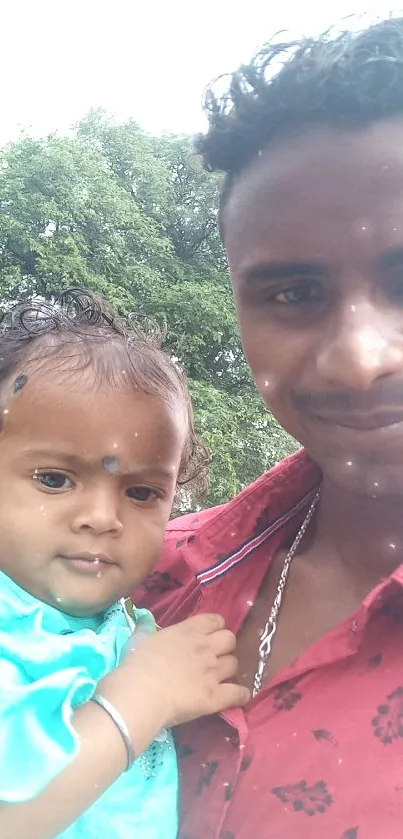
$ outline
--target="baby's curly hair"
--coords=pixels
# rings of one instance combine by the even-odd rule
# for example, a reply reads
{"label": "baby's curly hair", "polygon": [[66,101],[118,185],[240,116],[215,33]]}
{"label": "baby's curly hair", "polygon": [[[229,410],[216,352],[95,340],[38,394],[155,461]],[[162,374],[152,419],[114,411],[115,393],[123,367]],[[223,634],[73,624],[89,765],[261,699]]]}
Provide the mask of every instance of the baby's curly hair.
{"label": "baby's curly hair", "polygon": [[31,367],[45,371],[55,368],[71,377],[72,372],[89,369],[96,383],[107,383],[119,389],[129,387],[156,396],[169,402],[178,400],[183,403],[188,419],[188,432],[178,479],[178,488],[185,490],[187,496],[194,500],[204,496],[208,487],[208,450],[196,435],[192,406],[185,374],[161,347],[163,336],[157,328],[141,329],[133,316],[122,320],[110,304],[85,289],[73,288],[64,291],[51,302],[36,297],[9,307],[0,316],[0,388],[15,376],[14,391],[20,389],[26,378],[22,371]]}
{"label": "baby's curly hair", "polygon": [[360,128],[378,120],[403,114],[403,18],[390,18],[358,32],[344,32],[336,36],[330,30],[318,37],[280,43],[276,40],[265,45],[248,65],[243,65],[230,76],[227,92],[222,96],[215,95],[214,87],[207,90],[205,108],[209,121],[209,131],[196,139],[196,151],[202,155],[206,168],[210,171],[221,171],[226,174],[221,195],[221,211],[224,207],[235,179],[256,156],[278,139],[295,134],[316,126],[344,129]]}

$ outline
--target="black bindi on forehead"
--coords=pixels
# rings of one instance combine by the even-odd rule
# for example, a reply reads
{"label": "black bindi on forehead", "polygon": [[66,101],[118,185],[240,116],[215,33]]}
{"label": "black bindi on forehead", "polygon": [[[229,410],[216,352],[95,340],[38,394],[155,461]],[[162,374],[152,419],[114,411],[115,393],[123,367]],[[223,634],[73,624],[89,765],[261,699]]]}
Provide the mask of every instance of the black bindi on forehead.
{"label": "black bindi on forehead", "polygon": [[24,374],[20,374],[15,380],[13,384],[13,393],[17,393],[17,392],[21,391],[26,384],[28,380],[28,377]]}
{"label": "black bindi on forehead", "polygon": [[118,473],[120,469],[119,460],[116,456],[104,456],[101,462],[102,468],[110,474],[114,475]]}

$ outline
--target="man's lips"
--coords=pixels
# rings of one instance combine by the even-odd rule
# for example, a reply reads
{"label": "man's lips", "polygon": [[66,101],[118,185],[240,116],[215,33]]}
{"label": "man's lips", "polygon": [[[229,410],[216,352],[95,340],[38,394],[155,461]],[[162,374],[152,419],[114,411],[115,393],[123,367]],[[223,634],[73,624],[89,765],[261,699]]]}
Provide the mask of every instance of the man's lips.
{"label": "man's lips", "polygon": [[368,431],[385,428],[396,425],[403,422],[403,410],[392,409],[374,412],[318,412],[313,414],[314,418],[328,425],[337,426],[362,431]]}

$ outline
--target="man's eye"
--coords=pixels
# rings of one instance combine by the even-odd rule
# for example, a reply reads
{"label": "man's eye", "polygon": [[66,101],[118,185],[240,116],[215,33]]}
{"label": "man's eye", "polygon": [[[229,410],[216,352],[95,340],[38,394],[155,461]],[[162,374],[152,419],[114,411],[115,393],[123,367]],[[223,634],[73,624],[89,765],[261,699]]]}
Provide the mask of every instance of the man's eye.
{"label": "man's eye", "polygon": [[302,283],[278,292],[271,298],[274,302],[283,305],[287,305],[316,302],[323,300],[323,290],[319,283]]}
{"label": "man's eye", "polygon": [[131,499],[140,502],[146,502],[157,496],[157,492],[153,489],[149,487],[143,486],[137,486],[131,487],[126,491],[127,496]]}
{"label": "man's eye", "polygon": [[58,472],[49,471],[43,472],[35,471],[33,476],[36,482],[41,485],[45,489],[51,491],[61,491],[71,489],[73,485],[72,481],[66,474]]}

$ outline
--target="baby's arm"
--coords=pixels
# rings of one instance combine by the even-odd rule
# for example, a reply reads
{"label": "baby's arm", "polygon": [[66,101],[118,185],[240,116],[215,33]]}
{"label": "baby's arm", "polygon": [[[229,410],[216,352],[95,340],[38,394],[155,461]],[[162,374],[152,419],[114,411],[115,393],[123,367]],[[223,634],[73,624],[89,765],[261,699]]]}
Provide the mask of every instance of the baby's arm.
{"label": "baby's arm", "polygon": [[[126,768],[127,755],[123,740],[117,728],[106,712],[92,701],[74,713],[73,723],[80,740],[80,749],[77,756],[67,769],[54,779],[41,794],[32,800],[16,804],[0,803],[0,836],[4,839],[52,839],[69,826],[96,801]],[[126,689],[131,695],[131,716],[138,723],[131,725],[131,735],[139,753],[151,743],[162,727],[162,714],[131,686],[126,683]],[[107,697],[109,680],[112,688],[116,689],[116,675],[122,675],[116,671],[99,684],[99,692]]]}
{"label": "baby's arm", "polygon": [[[236,673],[235,637],[224,628],[224,621],[218,615],[200,615],[153,635],[128,653],[125,662],[98,683],[97,692],[112,703],[126,722],[136,755],[145,750],[162,728],[171,726],[233,706],[245,704],[249,698],[248,689],[227,681]],[[73,722],[80,739],[80,750],[76,758],[35,799],[22,803],[0,804],[0,836],[4,839],[53,839],[91,806],[125,769],[127,758],[125,745],[117,727],[104,710],[93,702],[89,702],[74,714]]]}

